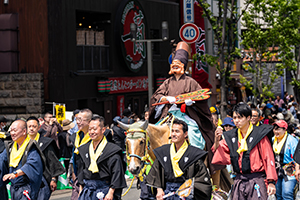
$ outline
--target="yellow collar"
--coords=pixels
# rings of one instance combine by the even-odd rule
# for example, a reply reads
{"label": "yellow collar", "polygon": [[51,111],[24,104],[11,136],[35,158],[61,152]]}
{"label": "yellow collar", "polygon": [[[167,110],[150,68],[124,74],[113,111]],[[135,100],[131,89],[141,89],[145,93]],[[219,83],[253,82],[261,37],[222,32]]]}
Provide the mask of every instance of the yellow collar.
{"label": "yellow collar", "polygon": [[34,139],[37,143],[38,142],[40,137],[40,134],[38,132],[36,136]]}
{"label": "yellow collar", "polygon": [[273,150],[275,153],[276,154],[280,154],[280,152],[287,138],[287,134],[288,135],[286,131],[284,135],[284,136],[280,142],[278,144],[277,139],[277,137],[274,138],[273,146]]}
{"label": "yellow collar", "polygon": [[188,146],[187,142],[185,140],[183,144],[177,152],[175,150],[175,145],[173,142],[170,146],[170,156],[173,169],[173,170],[175,177],[180,177],[183,173],[181,169],[180,168],[178,163],[185,152],[187,150]]}
{"label": "yellow collar", "polygon": [[101,142],[98,146],[96,152],[94,151],[93,142],[93,140],[90,144],[89,147],[90,161],[90,165],[88,169],[90,171],[93,173],[99,172],[99,170],[97,164],[97,160],[102,153],[102,152],[105,147],[107,143],[107,140],[105,136],[104,136]]}
{"label": "yellow collar", "polygon": [[253,129],[253,126],[251,122],[250,121],[249,125],[246,135],[243,139],[242,134],[239,128],[238,131],[238,141],[240,144],[240,146],[237,151],[240,155],[240,153],[248,150],[247,143],[246,141],[248,136],[249,136]]}
{"label": "yellow collar", "polygon": [[76,133],[76,137],[74,145],[75,147],[74,153],[78,154],[79,153],[78,148],[83,145],[89,142],[90,140],[89,134],[87,132],[79,144],[80,138],[79,133],[82,131],[80,130]]}
{"label": "yellow collar", "polygon": [[26,138],[18,150],[17,146],[17,142],[14,142],[13,145],[10,155],[10,161],[9,166],[15,168],[17,167],[23,155],[28,144],[30,140],[30,137],[29,138],[28,134]]}

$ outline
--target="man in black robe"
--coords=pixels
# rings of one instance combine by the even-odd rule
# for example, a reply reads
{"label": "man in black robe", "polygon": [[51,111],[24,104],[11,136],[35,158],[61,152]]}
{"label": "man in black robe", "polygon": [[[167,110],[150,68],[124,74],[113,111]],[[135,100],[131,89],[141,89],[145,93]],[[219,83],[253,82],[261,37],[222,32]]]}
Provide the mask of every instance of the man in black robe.
{"label": "man in black robe", "polygon": [[78,131],[75,136],[74,147],[73,153],[71,161],[72,161],[72,170],[73,168],[72,177],[73,184],[72,186],[73,188],[72,193],[71,200],[76,200],[78,199],[79,191],[79,186],[77,177],[78,173],[78,165],[80,161],[80,157],[78,149],[81,146],[89,142],[90,141],[90,137],[88,133],[89,127],[89,123],[93,116],[93,114],[91,110],[87,109],[81,109],[76,118],[76,122],[78,127]]}
{"label": "man in black robe", "polygon": [[80,193],[79,200],[92,199],[121,199],[122,189],[126,187],[126,183],[124,175],[125,165],[121,158],[122,154],[121,148],[114,144],[107,141],[106,137],[103,134],[105,130],[104,123],[104,118],[100,116],[96,116],[91,119],[89,126],[89,134],[91,139],[92,140],[78,148],[80,157],[80,160],[78,168],[78,181],[80,185]]}
{"label": "man in black robe", "polygon": [[41,187],[39,191],[38,199],[42,199],[46,200],[50,198],[52,192],[57,189],[57,184],[58,176],[64,173],[65,172],[64,168],[57,157],[59,151],[56,144],[54,140],[48,137],[43,137],[38,133],[39,127],[39,122],[37,118],[33,116],[32,116],[27,119],[27,131],[29,136],[31,140],[35,140],[43,153],[46,159],[46,168],[44,171]]}
{"label": "man in black robe", "polygon": [[[146,178],[146,183],[151,186],[157,188],[157,199],[162,200],[164,195],[166,195],[171,192],[175,192],[185,181],[185,180],[194,178],[194,195],[193,199],[210,200],[211,196],[212,187],[209,174],[204,164],[204,160],[207,152],[195,147],[188,145],[186,140],[188,133],[188,125],[183,121],[176,119],[175,118],[171,132],[171,136],[172,144],[167,144],[154,150],[156,158],[148,175]],[[180,199],[176,194],[175,197],[167,198],[165,199]]]}

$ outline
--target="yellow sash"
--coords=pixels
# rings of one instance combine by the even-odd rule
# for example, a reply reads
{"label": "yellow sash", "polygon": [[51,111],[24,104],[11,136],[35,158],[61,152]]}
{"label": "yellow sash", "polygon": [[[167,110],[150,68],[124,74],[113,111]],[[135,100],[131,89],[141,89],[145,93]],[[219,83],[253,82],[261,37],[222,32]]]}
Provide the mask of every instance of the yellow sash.
{"label": "yellow sash", "polygon": [[18,143],[14,142],[10,155],[10,161],[9,166],[15,168],[17,167],[23,155],[28,144],[30,140],[30,138],[28,135],[18,150],[17,145],[17,144]]}
{"label": "yellow sash", "polygon": [[240,153],[248,150],[247,143],[246,141],[248,136],[249,136],[253,129],[253,127],[252,123],[248,123],[250,124],[247,131],[246,135],[243,139],[240,129],[238,129],[238,141],[240,144],[240,146],[237,151],[240,155]]}
{"label": "yellow sash", "polygon": [[78,148],[79,147],[82,145],[83,145],[89,142],[90,140],[89,134],[87,132],[81,141],[79,145],[80,138],[79,133],[81,130],[80,130],[76,133],[76,137],[74,145],[75,147],[74,153],[78,154],[79,153]]}
{"label": "yellow sash", "polygon": [[173,169],[175,177],[180,177],[183,173],[181,169],[180,168],[178,163],[181,158],[187,149],[188,147],[188,145],[186,141],[185,140],[183,144],[177,152],[175,151],[175,147],[174,143],[171,144],[170,149],[170,156]]}
{"label": "yellow sash", "polygon": [[273,148],[273,152],[274,150],[275,154],[279,154],[286,140],[288,134],[287,133],[286,131],[284,135],[284,136],[280,142],[278,144],[277,139],[279,138],[275,137],[274,139]]}
{"label": "yellow sash", "polygon": [[97,148],[96,152],[94,151],[93,142],[93,140],[90,144],[89,147],[90,161],[90,165],[88,169],[90,171],[93,173],[99,172],[99,170],[97,164],[97,160],[101,154],[107,143],[107,140],[105,136],[104,136],[101,142]]}
{"label": "yellow sash", "polygon": [[6,139],[6,137],[5,132],[0,132],[0,138],[2,139]]}
{"label": "yellow sash", "polygon": [[38,132],[36,136],[34,139],[37,143],[40,137],[40,134]]}
{"label": "yellow sash", "polygon": [[256,125],[257,126],[259,126],[260,125],[259,120]]}

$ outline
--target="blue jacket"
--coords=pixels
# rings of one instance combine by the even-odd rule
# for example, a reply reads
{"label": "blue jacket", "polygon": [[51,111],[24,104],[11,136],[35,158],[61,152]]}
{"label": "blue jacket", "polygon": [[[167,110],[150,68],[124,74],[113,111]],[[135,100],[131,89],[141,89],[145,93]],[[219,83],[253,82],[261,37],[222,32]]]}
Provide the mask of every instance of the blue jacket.
{"label": "blue jacket", "polygon": [[[293,156],[295,152],[298,142],[298,139],[289,134],[288,135],[285,143],[284,150],[284,154],[283,163],[287,164],[288,163],[292,161],[293,161]],[[274,136],[272,139],[273,143],[274,141]]]}

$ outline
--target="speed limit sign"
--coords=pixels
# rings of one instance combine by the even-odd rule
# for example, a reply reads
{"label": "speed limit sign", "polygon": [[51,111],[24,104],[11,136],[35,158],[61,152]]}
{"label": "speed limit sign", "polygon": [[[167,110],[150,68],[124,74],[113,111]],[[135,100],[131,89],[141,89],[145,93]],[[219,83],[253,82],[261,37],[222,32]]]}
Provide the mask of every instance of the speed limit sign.
{"label": "speed limit sign", "polygon": [[179,33],[180,37],[184,42],[185,42],[189,44],[196,42],[198,40],[200,33],[199,29],[198,28],[195,24],[191,23],[187,23],[181,26]]}

